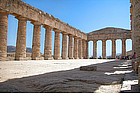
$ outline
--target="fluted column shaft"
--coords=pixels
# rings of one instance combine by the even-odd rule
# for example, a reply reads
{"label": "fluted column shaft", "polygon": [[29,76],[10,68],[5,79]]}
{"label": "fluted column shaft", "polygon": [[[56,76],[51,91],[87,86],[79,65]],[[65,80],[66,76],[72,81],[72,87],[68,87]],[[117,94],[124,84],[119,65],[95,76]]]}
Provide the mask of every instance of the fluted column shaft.
{"label": "fluted column shaft", "polygon": [[0,13],[0,61],[2,61],[6,60],[7,56],[7,38],[8,24],[8,14],[6,13]]}
{"label": "fluted column shaft", "polygon": [[93,47],[94,45],[93,50],[93,58],[96,59],[97,57],[97,40],[94,40],[93,43]]}
{"label": "fluted column shaft", "polygon": [[25,18],[19,17],[18,18],[18,28],[17,37],[16,48],[16,52],[15,59],[18,60],[25,60],[26,56],[26,26],[27,20]]}
{"label": "fluted column shaft", "polygon": [[62,35],[62,59],[68,59],[68,54],[67,41],[67,35],[68,34],[64,33]]}
{"label": "fluted column shaft", "polygon": [[85,60],[85,48],[86,44],[85,46],[85,40],[82,40],[82,56]]}
{"label": "fluted column shaft", "polygon": [[122,39],[122,56],[126,56],[126,39]]}
{"label": "fluted column shaft", "polygon": [[58,59],[62,58],[60,56],[60,31],[56,30],[54,30],[55,32],[55,36],[54,49],[54,59],[58,60]]}
{"label": "fluted column shaft", "polygon": [[78,53],[79,59],[80,59],[84,58],[82,56],[82,40],[80,38],[79,40]]}
{"label": "fluted column shaft", "polygon": [[78,59],[78,38],[76,37],[74,37],[74,59]]}
{"label": "fluted column shaft", "polygon": [[115,59],[116,57],[116,40],[114,38],[112,41],[112,58]]}
{"label": "fluted column shaft", "polygon": [[45,39],[44,50],[44,59],[47,60],[51,60],[52,58],[52,28],[48,26],[45,26],[46,31],[45,35]]}
{"label": "fluted column shaft", "polygon": [[103,59],[106,59],[106,40],[102,40],[102,55]]}
{"label": "fluted column shaft", "polygon": [[88,41],[85,41],[85,58],[88,59],[89,57],[88,48],[89,50],[88,46],[89,48],[88,43]]}
{"label": "fluted column shaft", "polygon": [[32,51],[32,59],[35,60],[40,58],[40,41],[41,29],[41,25],[38,23],[33,23],[34,25],[33,38]]}
{"label": "fluted column shaft", "polygon": [[74,52],[73,48],[74,50],[73,45],[73,36],[71,35],[69,35],[69,39],[68,50],[68,55],[69,59],[73,59],[73,50]]}

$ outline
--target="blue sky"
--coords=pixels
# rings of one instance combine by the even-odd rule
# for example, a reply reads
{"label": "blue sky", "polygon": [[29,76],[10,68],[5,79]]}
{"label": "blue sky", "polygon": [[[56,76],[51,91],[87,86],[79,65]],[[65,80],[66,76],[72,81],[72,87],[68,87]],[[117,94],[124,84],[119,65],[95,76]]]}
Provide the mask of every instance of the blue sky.
{"label": "blue sky", "polygon": [[[77,28],[86,33],[103,28],[108,27],[116,27],[121,28],[130,29],[130,0],[22,0],[25,2],[47,13],[51,14],[55,17],[58,18],[64,22],[65,22],[72,26]],[[8,40],[8,45],[15,45],[16,43],[17,25],[17,21],[13,16],[9,16]],[[33,26],[29,21],[27,24],[27,47],[31,47],[32,45],[32,38]],[[43,52],[44,46],[44,38],[45,32],[43,28],[41,30],[41,52]],[[117,53],[121,53],[121,43],[118,39],[117,44]],[[108,50],[107,55],[111,55],[111,44],[109,40],[107,43]],[[101,43],[99,40],[98,45],[98,56],[102,55],[101,54]],[[127,41],[127,50],[130,50],[132,45],[131,41]],[[89,43],[89,47],[90,55],[92,55],[92,43]]]}

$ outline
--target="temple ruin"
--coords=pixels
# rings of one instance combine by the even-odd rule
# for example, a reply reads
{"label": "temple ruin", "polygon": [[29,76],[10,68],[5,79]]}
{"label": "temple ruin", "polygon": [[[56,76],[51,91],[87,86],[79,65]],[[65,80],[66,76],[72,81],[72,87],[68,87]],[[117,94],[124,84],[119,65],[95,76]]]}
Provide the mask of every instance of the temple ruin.
{"label": "temple ruin", "polygon": [[[131,5],[130,9],[131,17],[130,15],[131,23],[131,30],[122,29],[118,28],[107,28],[95,31],[89,33],[85,33],[73,27],[68,24],[63,22],[56,18],[51,15],[44,12],[27,4],[20,0],[0,0],[0,61],[7,60],[7,41],[8,19],[8,15],[14,15],[18,20],[18,26],[16,46],[15,60],[26,60],[26,24],[29,20],[34,26],[33,36],[32,49],[32,60],[40,60],[40,46],[41,26],[45,27],[46,34],[45,32],[44,55],[44,60],[48,60],[53,59],[57,60],[60,59],[89,59],[88,48],[88,42],[92,40],[94,44],[93,53],[93,57],[97,59],[97,41],[100,40],[102,41],[102,57],[106,59],[106,41],[111,39],[112,43],[112,58],[116,58],[116,39],[122,39],[122,56],[126,56],[126,39],[132,39],[132,51],[137,53],[137,58],[135,62],[135,69],[138,73],[139,64],[140,60],[140,0],[130,0]],[[60,55],[60,34],[62,34],[62,55]],[[54,42],[52,45],[52,31],[56,32],[55,33]],[[54,52],[54,56],[52,56],[52,50]],[[51,49],[54,44],[54,49],[54,50]]]}
{"label": "temple ruin", "polygon": [[[44,60],[57,59],[55,60],[62,59],[88,59],[89,56],[88,51],[88,44],[89,40],[94,42],[94,46],[93,57],[97,59],[97,42],[98,40],[102,40],[103,44],[102,49],[102,56],[105,60],[106,56],[106,43],[107,39],[111,39],[113,43],[112,50],[112,58],[116,58],[116,49],[115,40],[118,39],[122,39],[122,51],[122,55],[125,56],[126,54],[126,39],[131,39],[131,32],[130,30],[111,28],[102,29],[98,31],[94,31],[90,33],[86,34],[75,28],[46,13],[29,5],[25,3],[20,0],[0,0],[0,35],[1,33],[0,40],[0,60],[7,60],[7,37],[8,19],[8,15],[11,15],[10,14],[14,16],[18,19],[18,28],[16,46],[15,60],[26,60],[26,25],[27,21],[30,21],[34,26],[33,36],[32,49],[32,60],[39,60],[40,58],[40,46],[41,26],[43,26],[44,27],[46,31],[44,49]],[[60,38],[60,34],[62,34],[62,54],[60,57]],[[55,33],[54,42],[52,45],[52,31],[56,32]],[[54,46],[54,50],[51,49],[54,44]],[[54,52],[54,56],[52,56],[52,52]]]}

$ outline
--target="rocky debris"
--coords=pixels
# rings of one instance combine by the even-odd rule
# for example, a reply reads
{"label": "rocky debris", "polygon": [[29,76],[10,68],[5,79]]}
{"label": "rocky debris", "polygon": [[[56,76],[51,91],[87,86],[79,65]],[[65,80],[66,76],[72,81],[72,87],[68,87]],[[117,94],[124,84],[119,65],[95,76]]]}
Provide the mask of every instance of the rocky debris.
{"label": "rocky debris", "polygon": [[80,69],[82,71],[97,71],[97,66],[81,66]]}

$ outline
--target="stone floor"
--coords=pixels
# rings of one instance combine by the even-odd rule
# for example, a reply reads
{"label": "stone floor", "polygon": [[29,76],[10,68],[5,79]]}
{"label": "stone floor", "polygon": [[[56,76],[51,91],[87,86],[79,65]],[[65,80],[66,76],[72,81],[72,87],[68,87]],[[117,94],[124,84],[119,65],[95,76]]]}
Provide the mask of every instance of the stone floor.
{"label": "stone floor", "polygon": [[[32,61],[10,61],[0,62],[0,92],[9,92],[11,93],[16,92],[21,93],[19,92],[26,93],[37,93],[35,92],[42,93],[132,93],[139,92],[138,80],[138,76],[132,70],[131,61],[117,60],[96,60],[90,59],[88,60],[52,60],[44,61],[46,60]],[[93,67],[97,66],[97,71],[88,71],[80,70],[80,66],[88,66]]]}

